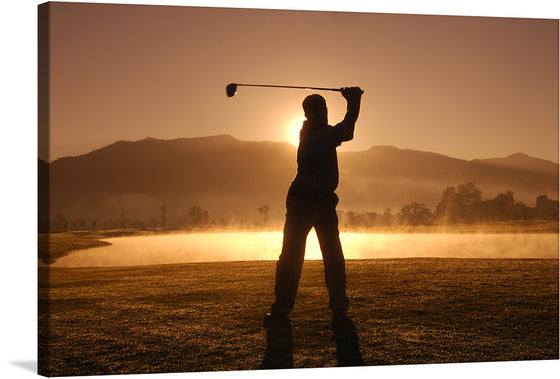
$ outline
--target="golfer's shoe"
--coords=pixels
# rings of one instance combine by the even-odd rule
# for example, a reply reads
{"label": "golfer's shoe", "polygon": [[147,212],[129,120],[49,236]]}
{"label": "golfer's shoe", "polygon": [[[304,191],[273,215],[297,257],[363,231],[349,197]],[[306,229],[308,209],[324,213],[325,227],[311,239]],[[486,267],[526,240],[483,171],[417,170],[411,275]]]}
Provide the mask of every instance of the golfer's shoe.
{"label": "golfer's shoe", "polygon": [[286,327],[290,326],[290,322],[289,318],[285,315],[274,312],[271,312],[266,314],[263,321],[263,326],[267,328],[274,327]]}

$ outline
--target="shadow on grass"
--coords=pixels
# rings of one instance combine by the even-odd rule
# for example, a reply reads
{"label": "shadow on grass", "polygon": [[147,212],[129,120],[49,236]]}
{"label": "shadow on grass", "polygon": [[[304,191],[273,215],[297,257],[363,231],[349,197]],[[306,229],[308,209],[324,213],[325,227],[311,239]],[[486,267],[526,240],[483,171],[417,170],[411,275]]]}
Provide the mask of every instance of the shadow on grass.
{"label": "shadow on grass", "polygon": [[260,367],[262,369],[274,369],[293,368],[292,339],[292,330],[290,322],[286,322],[273,324],[268,327],[266,335],[267,341],[267,345],[264,357]]}
{"label": "shadow on grass", "polygon": [[364,361],[361,354],[358,336],[353,323],[347,316],[333,317],[332,325],[336,346],[338,366],[343,367],[360,366],[364,366]]}
{"label": "shadow on grass", "polygon": [[[260,366],[261,369],[278,369],[293,368],[292,330],[290,322],[277,323],[269,326],[266,333],[267,343],[265,354]],[[336,346],[338,367],[365,366],[364,361],[361,354],[358,336],[353,323],[346,315],[342,317],[333,317],[332,326]]]}

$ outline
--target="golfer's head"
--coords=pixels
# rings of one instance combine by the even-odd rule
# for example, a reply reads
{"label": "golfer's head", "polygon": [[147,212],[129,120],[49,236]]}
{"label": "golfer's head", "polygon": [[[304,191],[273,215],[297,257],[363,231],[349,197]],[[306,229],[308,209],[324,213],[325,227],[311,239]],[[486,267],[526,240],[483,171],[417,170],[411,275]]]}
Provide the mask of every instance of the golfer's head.
{"label": "golfer's head", "polygon": [[318,122],[327,123],[327,110],[326,103],[325,99],[321,96],[317,94],[313,94],[308,96],[304,99],[302,104],[304,111],[306,119],[312,122]]}

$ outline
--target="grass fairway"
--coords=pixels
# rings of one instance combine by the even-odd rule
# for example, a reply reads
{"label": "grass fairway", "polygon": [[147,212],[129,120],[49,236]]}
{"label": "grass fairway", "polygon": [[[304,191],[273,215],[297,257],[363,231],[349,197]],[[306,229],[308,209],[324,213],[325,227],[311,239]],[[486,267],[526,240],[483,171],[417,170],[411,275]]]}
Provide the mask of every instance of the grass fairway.
{"label": "grass fairway", "polygon": [[[39,363],[40,374],[54,376],[259,369],[265,355],[268,337],[261,321],[272,301],[275,261],[249,262],[199,263],[119,268],[39,269],[40,349]],[[359,348],[366,365],[559,359],[558,330],[558,260],[409,259],[347,260],[348,289],[351,305],[349,314],[359,338]],[[322,261],[306,261],[295,308],[291,315],[293,368],[337,366],[337,357],[323,276]]]}

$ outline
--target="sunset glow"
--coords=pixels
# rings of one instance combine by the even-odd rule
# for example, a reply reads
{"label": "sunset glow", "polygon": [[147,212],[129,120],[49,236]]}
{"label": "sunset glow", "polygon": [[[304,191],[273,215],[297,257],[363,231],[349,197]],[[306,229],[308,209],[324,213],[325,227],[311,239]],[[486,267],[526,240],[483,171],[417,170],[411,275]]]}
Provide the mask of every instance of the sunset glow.
{"label": "sunset glow", "polygon": [[299,134],[302,126],[303,120],[303,118],[295,118],[293,122],[290,123],[288,129],[287,128],[288,136],[288,142],[294,146],[298,147],[299,141]]}
{"label": "sunset glow", "polygon": [[[268,88],[241,88],[233,99],[226,96],[225,87],[229,82],[312,86],[323,87],[361,86],[365,92],[356,131],[357,138],[341,149],[366,150],[375,144],[435,152],[462,159],[502,157],[519,152],[558,162],[558,20],[542,19],[463,17],[360,13],[257,10],[193,7],[138,6],[109,4],[53,3],[51,8],[50,53],[51,84],[50,109],[50,146],[41,157],[47,160],[83,154],[121,140],[134,141],[148,137],[167,139],[227,134],[242,140],[264,140],[296,142],[296,120],[289,126],[269,123],[270,114],[286,109],[300,112],[304,91]],[[346,104],[337,92],[319,91],[327,99],[330,123],[340,122],[338,108]],[[285,127],[291,128],[285,140]]]}

